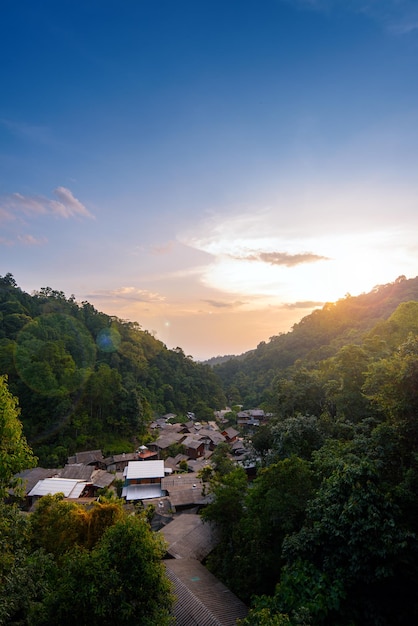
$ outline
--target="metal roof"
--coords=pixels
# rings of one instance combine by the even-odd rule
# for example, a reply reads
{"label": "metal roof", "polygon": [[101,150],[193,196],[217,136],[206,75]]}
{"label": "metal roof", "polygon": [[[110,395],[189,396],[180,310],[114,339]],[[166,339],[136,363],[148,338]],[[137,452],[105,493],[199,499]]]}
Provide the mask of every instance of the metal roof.
{"label": "metal roof", "polygon": [[29,492],[28,496],[36,496],[53,495],[59,493],[63,493],[66,498],[78,498],[81,494],[87,483],[84,481],[80,481],[72,479],[52,478],[47,478],[38,482],[33,489]]}
{"label": "metal roof", "polygon": [[176,599],[173,609],[173,614],[176,619],[176,626],[236,626],[237,618],[244,618],[248,612],[246,605],[241,601],[197,560],[193,559],[172,559],[164,561],[169,579],[173,582]]}
{"label": "metal roof", "polygon": [[163,495],[159,484],[148,484],[146,485],[129,485],[123,488],[122,493],[122,497],[125,497],[127,501],[138,500],[142,500],[154,498],[159,498]]}
{"label": "metal roof", "polygon": [[96,470],[92,476],[91,481],[94,486],[99,488],[103,488],[111,485],[114,481],[116,477],[115,474],[110,473],[105,470]]}
{"label": "metal roof", "polygon": [[92,475],[94,471],[94,467],[92,466],[78,463],[76,464],[66,464],[64,468],[59,471],[59,477],[65,479],[74,479],[79,480],[90,481]]}
{"label": "metal roof", "polygon": [[212,524],[203,521],[199,515],[187,513],[179,515],[161,529],[161,533],[168,544],[167,553],[174,558],[192,558],[201,561],[214,549],[219,542],[218,534]]}
{"label": "metal roof", "polygon": [[28,494],[35,486],[40,480],[57,476],[60,471],[59,469],[46,469],[39,467],[35,467],[37,468],[27,469],[15,476],[22,479],[23,485],[26,493]]}
{"label": "metal roof", "polygon": [[128,481],[129,480],[145,478],[163,478],[165,474],[164,467],[164,460],[150,460],[148,461],[130,461],[124,471],[124,475]]}
{"label": "metal roof", "polygon": [[91,451],[77,452],[74,456],[68,457],[68,464],[79,463],[83,463],[87,465],[93,463],[95,463],[99,461],[103,461],[103,455],[101,450],[93,450]]}

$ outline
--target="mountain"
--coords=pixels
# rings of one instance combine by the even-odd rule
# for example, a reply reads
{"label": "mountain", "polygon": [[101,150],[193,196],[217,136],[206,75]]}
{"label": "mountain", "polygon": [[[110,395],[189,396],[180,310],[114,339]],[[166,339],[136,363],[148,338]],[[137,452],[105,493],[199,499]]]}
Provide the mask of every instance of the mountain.
{"label": "mountain", "polygon": [[376,286],[371,292],[355,296],[348,295],[334,303],[326,303],[322,309],[317,309],[293,326],[290,332],[271,337],[268,342],[261,342],[254,350],[216,365],[214,369],[222,382],[229,404],[241,403],[249,408],[257,406],[266,401],[273,379],[300,360],[312,364],[336,354],[340,348],[347,344],[360,345],[366,336],[378,323],[388,319],[401,303],[411,301],[418,301],[418,277],[411,279],[400,276],[394,282]]}
{"label": "mountain", "polygon": [[100,448],[106,453],[128,452],[146,437],[148,423],[157,415],[172,413],[183,416],[192,411],[199,420],[213,415],[213,410],[226,405],[223,390],[212,368],[195,362],[179,348],[171,350],[136,323],[124,321],[100,312],[87,302],[77,303],[74,296],[67,298],[63,292],[46,287],[31,295],[21,290],[10,273],[0,278],[0,374],[7,374],[10,391],[18,398],[25,435],[42,463],[47,466],[57,466],[77,450]]}

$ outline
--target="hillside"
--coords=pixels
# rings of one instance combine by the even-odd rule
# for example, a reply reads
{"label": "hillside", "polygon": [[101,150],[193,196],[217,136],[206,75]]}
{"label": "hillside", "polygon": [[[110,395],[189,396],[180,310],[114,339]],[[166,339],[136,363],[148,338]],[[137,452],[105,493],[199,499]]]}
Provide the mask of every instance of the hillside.
{"label": "hillside", "polygon": [[148,424],[154,416],[169,413],[184,415],[191,410],[200,419],[213,415],[214,409],[224,406],[225,400],[221,386],[214,372],[209,366],[197,363],[186,356],[180,348],[171,350],[136,323],[124,321],[100,312],[87,302],[77,303],[73,296],[67,298],[64,293],[46,287],[31,296],[20,289],[10,273],[0,278],[0,374],[7,374],[10,390],[19,400],[25,435],[44,465],[57,466],[76,450],[100,448],[109,453],[129,451],[145,436]]}
{"label": "hillside", "polygon": [[240,356],[215,365],[214,369],[221,379],[229,403],[242,403],[247,407],[256,406],[266,401],[273,380],[282,372],[300,360],[313,364],[325,358],[335,355],[340,348],[347,344],[360,345],[369,331],[377,324],[388,319],[401,302],[418,301],[418,277],[409,280],[402,276],[391,283],[376,286],[371,292],[354,297],[349,295],[335,303],[328,303],[304,318],[287,333],[272,337],[268,342],[261,342],[255,350]]}

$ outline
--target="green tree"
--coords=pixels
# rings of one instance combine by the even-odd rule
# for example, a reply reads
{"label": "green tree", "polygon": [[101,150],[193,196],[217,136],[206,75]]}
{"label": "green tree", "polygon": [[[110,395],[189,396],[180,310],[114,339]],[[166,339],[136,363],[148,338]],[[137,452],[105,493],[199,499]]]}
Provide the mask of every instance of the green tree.
{"label": "green tree", "polygon": [[[277,594],[279,611],[290,613],[308,605],[313,624],[397,624],[401,613],[405,614],[400,602],[396,600],[397,590],[401,581],[404,588],[410,590],[412,586],[404,572],[409,572],[416,553],[416,538],[402,526],[399,508],[382,485],[378,470],[371,461],[353,457],[349,463],[342,459],[323,482],[315,497],[309,502],[305,524],[301,530],[285,539],[283,547],[283,554],[287,562]],[[295,580],[299,591],[295,593]]]}
{"label": "green tree", "polygon": [[143,515],[126,516],[107,529],[102,538],[91,551],[76,549],[69,552],[65,555],[54,590],[48,595],[44,604],[45,610],[36,623],[38,625],[59,624],[63,626],[72,626],[75,622],[81,626],[106,626],[110,623],[125,625],[136,623],[145,626],[168,626],[171,622],[170,611],[173,599],[171,588],[161,559],[165,551],[165,546],[159,535],[154,534]]}
{"label": "green tree", "polygon": [[16,489],[19,485],[19,480],[14,476],[25,469],[36,466],[36,460],[23,434],[23,430],[22,425],[19,419],[20,412],[17,399],[9,392],[6,376],[0,376],[0,498],[4,498],[10,488]]}
{"label": "green tree", "polygon": [[23,515],[16,506],[0,503],[0,624],[14,624],[21,626],[31,626],[34,613],[41,607],[44,595],[49,585],[50,580],[49,575],[53,566],[52,558],[42,551],[30,551],[29,546],[30,535],[28,517]]}

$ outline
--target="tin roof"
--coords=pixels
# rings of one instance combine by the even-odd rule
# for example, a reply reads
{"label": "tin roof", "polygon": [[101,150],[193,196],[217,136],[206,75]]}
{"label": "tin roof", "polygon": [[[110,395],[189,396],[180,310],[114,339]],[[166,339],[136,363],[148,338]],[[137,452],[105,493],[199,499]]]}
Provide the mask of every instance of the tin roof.
{"label": "tin roof", "polygon": [[215,548],[219,541],[217,532],[212,524],[203,521],[199,515],[187,513],[179,515],[161,529],[161,533],[168,544],[167,553],[174,558],[193,558],[202,561]]}
{"label": "tin roof", "polygon": [[73,479],[49,478],[38,481],[38,482],[33,489],[29,492],[28,496],[36,496],[53,495],[59,493],[63,493],[66,498],[78,498],[81,494],[87,483],[86,482]]}
{"label": "tin roof", "polygon": [[122,491],[122,497],[125,497],[127,501],[138,500],[142,500],[156,498],[160,498],[162,494],[161,488],[159,484],[148,484],[144,485],[129,485],[124,487]]}
{"label": "tin roof", "polygon": [[246,605],[241,601],[197,560],[193,559],[171,559],[164,561],[168,577],[174,583],[174,593],[177,599],[173,608],[173,613],[176,620],[176,626],[236,626],[237,618],[244,618],[248,612]]}
{"label": "tin roof", "polygon": [[148,461],[130,461],[124,471],[124,475],[127,480],[146,478],[163,478],[165,474],[164,467],[164,460],[150,460]]}

